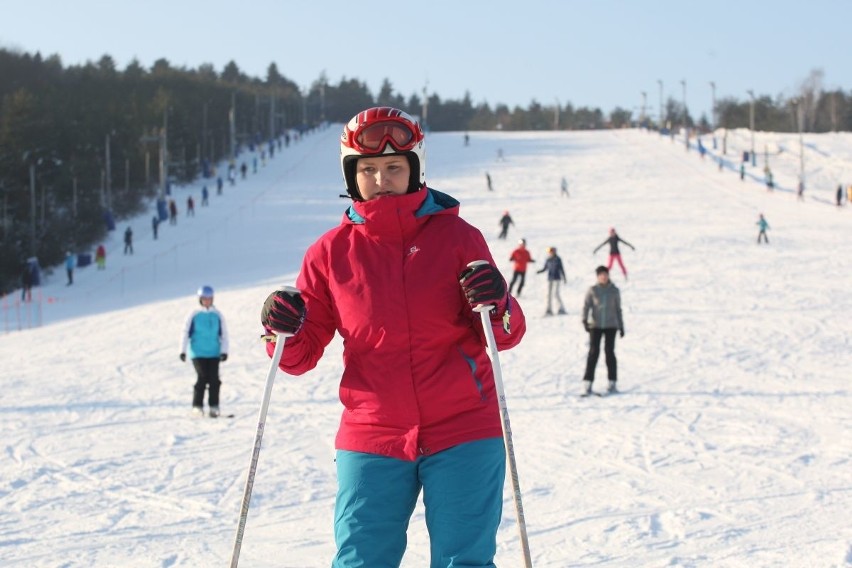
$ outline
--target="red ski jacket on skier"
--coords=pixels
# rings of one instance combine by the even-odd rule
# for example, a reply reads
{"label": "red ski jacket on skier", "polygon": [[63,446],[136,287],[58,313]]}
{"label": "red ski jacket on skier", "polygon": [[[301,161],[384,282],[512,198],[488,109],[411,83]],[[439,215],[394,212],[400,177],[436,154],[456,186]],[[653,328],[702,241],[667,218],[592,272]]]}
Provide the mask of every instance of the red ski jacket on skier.
{"label": "red ski jacket on skier", "polygon": [[[306,306],[306,321],[297,335],[287,338],[280,366],[288,374],[300,375],[314,368],[336,331],[342,336],[344,369],[338,393],[344,409],[335,445],[337,449],[378,454],[409,461],[469,441],[503,436],[492,370],[479,314],[472,311],[459,283],[459,275],[474,259],[494,262],[481,232],[458,216],[459,203],[454,198],[427,188],[416,193],[352,203],[339,226],[324,235],[307,250],[297,282]],[[507,304],[510,315],[510,332],[504,330],[500,316],[491,318],[498,350],[516,346],[525,333],[525,315],[512,297]]]}
{"label": "red ski jacket on skier", "polygon": [[509,261],[513,261],[514,271],[525,273],[527,268],[528,263],[532,261],[531,255],[528,249],[523,247],[519,247],[512,251]]}

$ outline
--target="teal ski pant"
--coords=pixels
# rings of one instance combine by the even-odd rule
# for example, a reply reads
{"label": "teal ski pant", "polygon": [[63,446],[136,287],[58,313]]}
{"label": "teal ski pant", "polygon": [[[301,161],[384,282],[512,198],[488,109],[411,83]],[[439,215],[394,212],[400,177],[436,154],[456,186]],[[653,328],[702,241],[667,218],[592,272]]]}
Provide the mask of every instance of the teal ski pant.
{"label": "teal ski pant", "polygon": [[506,462],[503,438],[490,438],[458,445],[432,455],[422,456],[411,462],[373,454],[338,450],[336,459],[338,486],[335,509],[335,540],[338,549],[331,568],[399,568],[406,547],[408,524],[422,488],[426,523],[430,538],[431,568],[495,567],[493,560],[496,553],[496,534],[501,518]]}

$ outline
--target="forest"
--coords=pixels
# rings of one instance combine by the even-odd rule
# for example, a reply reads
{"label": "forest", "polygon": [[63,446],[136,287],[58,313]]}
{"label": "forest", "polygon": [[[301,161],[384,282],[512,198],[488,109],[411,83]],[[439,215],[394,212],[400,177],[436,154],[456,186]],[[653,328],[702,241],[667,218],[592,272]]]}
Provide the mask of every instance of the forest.
{"label": "forest", "polygon": [[664,104],[662,115],[653,116],[618,107],[607,112],[595,108],[540,104],[533,99],[526,108],[473,101],[468,93],[460,100],[442,99],[438,93],[402,95],[386,78],[377,94],[356,78],[342,78],[335,83],[322,74],[304,90],[271,63],[264,78],[250,77],[232,60],[221,71],[208,64],[194,69],[173,67],[164,57],[145,69],[136,60],[119,70],[109,54],[83,65],[65,66],[57,54],[49,57],[0,49],[0,293],[16,289],[26,260],[35,257],[43,267],[59,264],[67,251],[86,250],[103,238],[114,222],[139,213],[170,185],[213,175],[214,164],[237,160],[239,155],[308,132],[324,124],[345,122],[362,109],[377,105],[392,105],[419,117],[429,131],[534,130],[572,130],[641,127],[650,129],[686,127],[702,133],[714,128],[753,128],[757,130],[821,132],[852,129],[852,92],[822,90],[822,71],[813,70],[795,98],[753,94],[748,100],[722,99],[716,102],[713,117],[693,117],[682,103],[670,97]]}

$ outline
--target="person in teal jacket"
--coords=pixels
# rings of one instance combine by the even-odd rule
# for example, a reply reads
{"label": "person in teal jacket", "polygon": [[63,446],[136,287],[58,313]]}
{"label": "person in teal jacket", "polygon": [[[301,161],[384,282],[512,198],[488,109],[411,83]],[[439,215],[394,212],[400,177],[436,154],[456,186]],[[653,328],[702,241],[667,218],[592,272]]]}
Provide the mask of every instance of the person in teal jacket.
{"label": "person in teal jacket", "polygon": [[760,214],[758,220],[756,224],[759,228],[759,233],[757,239],[757,243],[760,244],[762,239],[769,245],[768,237],[766,232],[769,227],[769,225],[765,218],[763,214]]}
{"label": "person in teal jacket", "polygon": [[70,251],[66,253],[65,261],[65,265],[67,276],[67,282],[66,286],[69,286],[73,284],[73,273],[76,266],[76,257]]}
{"label": "person in teal jacket", "polygon": [[228,335],[225,321],[221,313],[213,306],[214,292],[211,286],[202,286],[197,292],[200,308],[196,309],[187,317],[181,339],[180,360],[185,362],[188,354],[196,371],[197,379],[194,388],[193,405],[193,413],[199,416],[203,415],[203,403],[205,390],[209,389],[208,396],[209,416],[214,418],[219,416],[219,397],[220,393],[219,364],[227,360],[228,346]]}

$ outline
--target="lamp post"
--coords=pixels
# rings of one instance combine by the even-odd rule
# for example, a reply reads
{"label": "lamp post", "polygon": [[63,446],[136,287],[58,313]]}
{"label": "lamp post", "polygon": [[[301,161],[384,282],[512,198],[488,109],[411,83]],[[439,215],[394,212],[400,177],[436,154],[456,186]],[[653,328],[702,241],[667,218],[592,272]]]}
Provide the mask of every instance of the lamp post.
{"label": "lamp post", "polygon": [[554,130],[559,130],[560,110],[560,102],[558,97],[556,97],[555,100],[556,105],[554,111]]}
{"label": "lamp post", "polygon": [[681,80],[683,91],[683,111],[684,115],[683,119],[684,123],[684,128],[685,146],[688,151],[689,148],[689,138],[688,115],[686,99],[686,80]]}
{"label": "lamp post", "polygon": [[642,99],[642,107],[640,119],[640,127],[645,123],[646,117],[647,94],[645,91],[641,91]]}
{"label": "lamp post", "polygon": [[303,128],[307,128],[307,98],[309,94],[309,88],[305,86],[302,90],[302,124]]}
{"label": "lamp post", "polygon": [[753,90],[748,90],[747,93],[750,97],[750,119],[751,141],[751,154],[752,166],[756,165],[755,150],[755,136],[754,111],[755,99]]}
{"label": "lamp post", "polygon": [[428,81],[426,81],[422,90],[423,94],[422,109],[422,127],[425,132],[428,128]]}
{"label": "lamp post", "polygon": [[717,126],[716,107],[716,86],[714,81],[710,81],[709,84],[711,88],[711,105],[712,103],[711,112],[711,119],[712,121],[711,128],[714,132]]}
{"label": "lamp post", "polygon": [[804,173],[804,150],[802,126],[801,107],[799,99],[794,99],[791,101],[794,106],[796,118],[797,128],[799,134],[800,150],[800,175],[799,177],[800,185],[799,189],[801,193],[804,189],[804,184],[805,180]]}
{"label": "lamp post", "polygon": [[657,81],[659,88],[659,124],[658,126],[661,131],[663,127],[663,83],[661,79]]}

